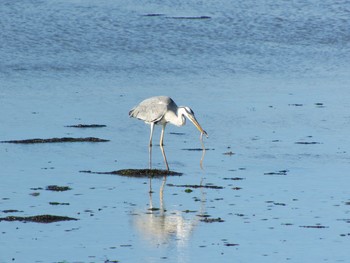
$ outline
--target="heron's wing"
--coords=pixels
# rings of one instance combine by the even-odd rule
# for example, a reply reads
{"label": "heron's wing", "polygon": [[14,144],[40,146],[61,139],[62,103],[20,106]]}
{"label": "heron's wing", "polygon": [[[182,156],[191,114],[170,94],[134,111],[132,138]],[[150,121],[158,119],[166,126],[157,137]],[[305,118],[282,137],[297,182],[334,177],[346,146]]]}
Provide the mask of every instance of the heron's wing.
{"label": "heron's wing", "polygon": [[176,107],[176,105],[171,98],[163,96],[159,96],[157,97],[153,97],[145,100],[131,110],[130,109],[129,115],[130,117],[134,117],[143,120],[148,123],[157,122],[161,120],[164,116],[167,111],[175,105]]}

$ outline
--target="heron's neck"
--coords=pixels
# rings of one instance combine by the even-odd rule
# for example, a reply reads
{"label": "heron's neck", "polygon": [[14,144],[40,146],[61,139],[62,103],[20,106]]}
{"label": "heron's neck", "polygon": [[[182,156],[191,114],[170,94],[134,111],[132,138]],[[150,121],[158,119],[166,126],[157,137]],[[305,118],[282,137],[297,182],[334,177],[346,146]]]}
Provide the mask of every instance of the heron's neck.
{"label": "heron's neck", "polygon": [[182,107],[178,107],[176,115],[175,123],[174,124],[178,126],[182,126],[185,125],[186,122],[185,113],[186,112],[184,108]]}

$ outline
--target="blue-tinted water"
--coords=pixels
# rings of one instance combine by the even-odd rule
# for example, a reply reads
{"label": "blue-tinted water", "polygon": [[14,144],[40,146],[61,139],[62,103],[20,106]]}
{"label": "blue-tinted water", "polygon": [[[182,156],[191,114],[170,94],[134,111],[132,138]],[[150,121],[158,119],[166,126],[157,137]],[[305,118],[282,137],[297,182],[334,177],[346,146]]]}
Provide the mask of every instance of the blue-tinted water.
{"label": "blue-tinted water", "polygon": [[[211,1],[207,3],[200,1],[182,1],[178,3],[171,1],[127,1],[49,1],[2,1],[0,13],[1,33],[1,58],[0,71],[3,77],[19,76],[68,75],[86,74],[136,77],[141,76],[161,76],[185,74],[205,75],[258,74],[331,74],[335,73],[346,74],[348,69],[350,39],[349,2],[345,1],[272,1],[222,1]],[[185,18],[208,16],[210,19],[185,19]],[[159,14],[159,16],[146,16],[151,14]]]}
{"label": "blue-tinted water", "polygon": [[[10,215],[29,216],[46,213],[76,217],[79,221],[47,224],[0,222],[0,262],[100,262],[116,260],[123,262],[233,262],[346,262],[348,258],[349,236],[349,156],[350,68],[350,1],[252,1],[114,1],[110,0],[70,1],[12,1],[2,0],[0,7],[0,140],[60,137],[101,137],[111,141],[103,144],[64,144],[22,145],[0,144],[0,218]],[[198,131],[190,124],[180,128],[168,125],[165,137],[165,148],[170,168],[185,173],[182,177],[168,177],[164,189],[162,180],[153,180],[153,195],[149,196],[149,179],[136,179],[105,175],[83,174],[80,170],[109,171],[126,168],[146,168],[148,164],[148,144],[149,127],[139,121],[128,118],[128,111],[144,98],[155,95],[169,95],[180,105],[192,106],[198,120],[210,136],[204,143],[208,149],[204,161],[204,171],[200,167],[201,152],[183,150],[200,147]],[[189,193],[182,187],[173,187],[166,184],[187,185],[200,183],[219,186],[224,189],[195,189]],[[36,189],[56,184],[71,186],[71,191],[56,193]],[[108,125],[101,129],[74,129],[65,126],[79,123]],[[154,168],[164,168],[161,153],[155,144],[153,151]],[[225,222],[204,223],[199,215],[220,218]],[[153,137],[156,145],[160,133],[158,128]],[[49,202],[70,203],[53,206]],[[12,209],[19,211],[11,214],[3,212]],[[152,212],[148,210],[151,205],[159,209]]]}

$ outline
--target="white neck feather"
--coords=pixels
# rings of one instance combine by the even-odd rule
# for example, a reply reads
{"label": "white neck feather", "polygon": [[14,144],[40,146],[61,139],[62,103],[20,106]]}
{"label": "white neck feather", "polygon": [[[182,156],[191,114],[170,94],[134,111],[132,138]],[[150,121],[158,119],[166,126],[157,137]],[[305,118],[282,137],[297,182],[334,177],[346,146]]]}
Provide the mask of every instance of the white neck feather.
{"label": "white neck feather", "polygon": [[187,112],[186,111],[183,107],[179,107],[177,110],[177,116],[176,120],[174,124],[178,126],[182,126],[186,124],[186,120],[185,116],[187,116]]}

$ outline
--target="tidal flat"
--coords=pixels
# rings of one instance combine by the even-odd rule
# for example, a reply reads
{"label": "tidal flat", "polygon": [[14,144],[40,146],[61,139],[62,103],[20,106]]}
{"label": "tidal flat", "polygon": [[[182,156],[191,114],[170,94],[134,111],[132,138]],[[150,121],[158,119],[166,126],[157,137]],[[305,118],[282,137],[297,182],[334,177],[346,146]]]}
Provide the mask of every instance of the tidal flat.
{"label": "tidal flat", "polygon": [[[333,1],[261,2],[255,0],[228,2],[163,1],[158,3],[146,1],[8,1],[0,7],[1,40],[0,57],[0,177],[0,262],[63,262],[67,263],[88,262],[182,262],[347,262],[349,257],[350,223],[349,169],[350,162],[348,133],[350,129],[349,24],[347,5]],[[153,176],[121,176],[116,171],[149,171],[149,126],[128,116],[129,110],[143,99],[157,95],[170,95],[178,105],[190,106],[210,138],[204,138],[205,154],[203,158],[199,131],[189,122],[183,128],[167,125],[164,146],[170,170],[180,174]],[[160,129],[156,126],[152,154],[152,168],[164,172],[165,166],[159,145]]]}
{"label": "tidal flat", "polygon": [[[200,147],[197,131],[190,125],[180,128],[168,126],[164,146],[171,169],[182,174],[181,176],[154,176],[153,180],[146,176],[120,176],[115,171],[132,169],[147,172],[149,126],[128,118],[126,109],[136,101],[132,96],[115,96],[120,103],[108,99],[103,108],[97,101],[92,103],[101,110],[94,118],[80,110],[72,116],[53,108],[50,114],[46,105],[40,105],[46,92],[22,105],[31,108],[27,114],[34,126],[21,122],[15,128],[10,125],[12,118],[20,118],[25,109],[10,118],[10,114],[3,114],[1,140],[9,140],[33,137],[49,138],[71,136],[76,138],[91,137],[107,138],[109,142],[76,142],[25,144],[1,143],[2,181],[0,221],[2,240],[1,262],[25,260],[51,262],[100,262],[116,260],[120,262],[137,261],[146,258],[146,262],[158,262],[166,259],[172,262],[187,262],[219,258],[226,263],[234,256],[241,261],[292,261],[346,259],[349,234],[349,205],[347,168],[349,168],[348,143],[338,139],[346,137],[347,104],[344,96],[341,104],[336,93],[327,91],[329,83],[318,86],[314,96],[304,97],[310,86],[290,82],[293,94],[269,80],[264,93],[254,100],[251,95],[261,89],[261,84],[249,83],[250,91],[240,82],[237,87],[243,86],[240,98],[232,96],[234,110],[228,122],[226,114],[217,110],[223,105],[210,101],[211,110],[200,103],[194,103],[198,118],[211,136],[203,142],[208,149],[200,168],[201,152],[185,150]],[[107,127],[76,129],[64,127],[75,119],[105,123]],[[38,224],[27,220],[42,215],[71,218],[75,220]],[[161,171],[165,168],[159,146],[153,145],[153,166]],[[324,108],[315,107],[313,102],[323,100]],[[181,129],[184,134],[180,136],[171,132]],[[289,106],[295,102],[302,102],[304,106]],[[14,106],[20,98],[11,97]],[[75,112],[66,104],[67,112]],[[296,143],[316,141],[321,143]],[[161,132],[157,128],[155,138]],[[45,251],[37,249],[45,245]],[[236,154],[226,154],[229,150]],[[43,126],[50,127],[42,131]]]}

